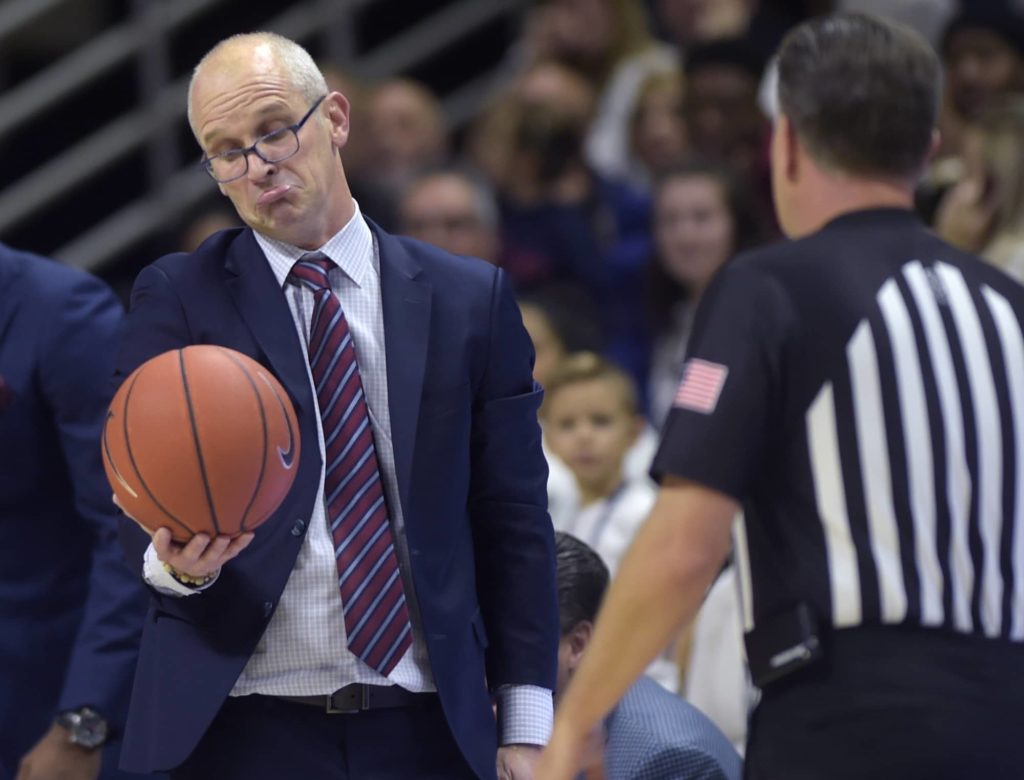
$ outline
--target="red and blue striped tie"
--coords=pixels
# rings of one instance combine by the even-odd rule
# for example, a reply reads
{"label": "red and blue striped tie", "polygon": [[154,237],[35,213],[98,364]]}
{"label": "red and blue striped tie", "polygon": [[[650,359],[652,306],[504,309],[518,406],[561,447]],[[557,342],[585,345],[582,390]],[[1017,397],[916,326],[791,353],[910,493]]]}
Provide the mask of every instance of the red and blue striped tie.
{"label": "red and blue striped tie", "polygon": [[411,627],[389,520],[372,430],[350,330],[338,299],[329,286],[328,271],[335,264],[320,252],[305,255],[292,267],[291,278],[313,292],[315,303],[309,334],[308,355],[320,410],[325,446],[325,499],[328,523],[333,537],[349,649],[366,664],[387,676],[412,644]]}

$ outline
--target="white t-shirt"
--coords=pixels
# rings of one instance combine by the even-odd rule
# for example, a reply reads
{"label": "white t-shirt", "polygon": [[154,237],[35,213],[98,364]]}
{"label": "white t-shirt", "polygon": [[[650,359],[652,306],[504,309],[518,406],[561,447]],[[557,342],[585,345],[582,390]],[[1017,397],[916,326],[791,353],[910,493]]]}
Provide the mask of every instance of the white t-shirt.
{"label": "white t-shirt", "polygon": [[[573,516],[579,511],[579,492],[574,476],[568,466],[548,448],[545,439],[544,452],[549,468],[547,487],[549,513],[555,528],[561,530],[572,521]],[[628,482],[647,482],[653,490],[656,486],[649,476],[650,468],[659,443],[659,435],[651,425],[647,424],[625,457],[623,465],[623,479]]]}
{"label": "white t-shirt", "polygon": [[631,543],[636,532],[648,516],[655,500],[656,493],[652,484],[647,479],[624,482],[617,491],[605,499],[567,513],[560,517],[556,529],[570,534],[585,542],[596,551],[608,567],[613,578],[623,556]]}

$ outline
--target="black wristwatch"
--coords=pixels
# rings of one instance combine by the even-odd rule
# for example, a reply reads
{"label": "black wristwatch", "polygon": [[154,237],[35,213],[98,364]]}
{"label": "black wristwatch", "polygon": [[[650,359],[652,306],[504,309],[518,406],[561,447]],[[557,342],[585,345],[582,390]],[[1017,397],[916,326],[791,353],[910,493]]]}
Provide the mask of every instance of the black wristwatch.
{"label": "black wristwatch", "polygon": [[91,750],[101,747],[108,739],[108,724],[104,717],[88,706],[79,709],[60,713],[57,718],[57,723],[67,729],[70,735],[70,742],[83,748]]}

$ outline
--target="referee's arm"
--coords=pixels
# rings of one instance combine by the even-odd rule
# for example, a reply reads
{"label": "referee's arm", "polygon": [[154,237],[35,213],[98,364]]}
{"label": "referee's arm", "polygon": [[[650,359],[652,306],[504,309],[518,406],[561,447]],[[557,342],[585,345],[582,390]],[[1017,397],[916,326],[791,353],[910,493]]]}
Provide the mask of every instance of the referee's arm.
{"label": "referee's arm", "polygon": [[688,481],[666,477],[650,516],[634,540],[609,591],[598,616],[593,638],[557,709],[553,736],[537,767],[536,780],[570,780],[575,777],[587,737],[638,676],[662,650],[680,628],[694,618],[713,579],[720,570],[729,551],[732,520],[741,508],[730,496]]}

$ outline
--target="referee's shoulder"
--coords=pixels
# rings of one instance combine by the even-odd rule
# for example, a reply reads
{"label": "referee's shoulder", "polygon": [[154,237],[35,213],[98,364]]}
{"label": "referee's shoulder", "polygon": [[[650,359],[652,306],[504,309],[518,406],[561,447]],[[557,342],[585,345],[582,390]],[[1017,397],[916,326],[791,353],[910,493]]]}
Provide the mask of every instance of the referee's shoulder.
{"label": "referee's shoulder", "polygon": [[721,269],[719,276],[731,279],[732,284],[761,287],[765,285],[774,286],[779,282],[791,276],[794,270],[802,266],[807,258],[813,256],[814,252],[803,252],[798,245],[803,241],[782,240],[773,243],[739,252]]}
{"label": "referee's shoulder", "polygon": [[753,272],[771,273],[790,269],[821,257],[823,252],[833,246],[827,237],[818,232],[798,239],[782,239],[738,253],[733,262],[739,267],[744,267]]}
{"label": "referee's shoulder", "polygon": [[1010,275],[998,266],[975,255],[951,246],[943,241],[943,245],[949,252],[942,260],[958,268],[965,277],[974,282],[976,286],[989,287],[1013,301],[1020,309],[1024,311],[1024,284],[1018,279]]}

